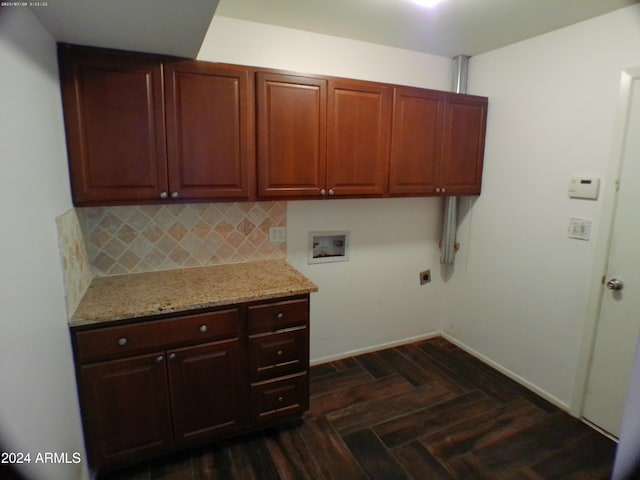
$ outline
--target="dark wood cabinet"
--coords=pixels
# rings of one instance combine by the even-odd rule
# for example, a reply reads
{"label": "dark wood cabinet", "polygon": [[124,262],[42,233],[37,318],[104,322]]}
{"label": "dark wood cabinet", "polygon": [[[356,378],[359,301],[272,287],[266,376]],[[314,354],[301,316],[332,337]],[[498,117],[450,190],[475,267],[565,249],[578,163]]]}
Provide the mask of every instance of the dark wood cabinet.
{"label": "dark wood cabinet", "polygon": [[488,103],[487,98],[467,95],[448,94],[446,100],[443,139],[443,146],[440,181],[441,192],[447,195],[479,195],[481,191],[481,186],[486,128],[487,107]]}
{"label": "dark wood cabinet", "polygon": [[169,378],[175,442],[191,444],[201,438],[207,438],[238,430],[246,425],[247,410],[244,401],[246,385],[246,377],[238,366],[247,364],[238,338],[229,340],[168,351]]}
{"label": "dark wood cabinet", "polygon": [[328,79],[273,72],[257,72],[258,142],[258,195],[262,198],[322,198],[328,196],[383,196],[386,192],[392,87],[386,85],[345,79]]}
{"label": "dark wood cabinet", "polygon": [[172,442],[171,414],[169,400],[169,393],[166,387],[167,372],[164,352],[157,352],[147,355],[83,365],[79,369],[80,396],[83,410],[85,439],[91,465],[95,467],[112,464],[127,463],[143,455],[151,455],[163,453]]}
{"label": "dark wood cabinet", "polygon": [[309,295],[236,305],[204,313],[156,319],[123,321],[115,326],[97,324],[71,329],[87,451],[92,469],[104,470],[136,462],[206,441],[242,434],[277,422],[299,417],[309,406],[308,374],[309,362]]}
{"label": "dark wood cabinet", "polygon": [[388,85],[344,79],[331,79],[329,83],[329,95],[327,149],[327,191],[329,195],[380,196],[386,194],[388,169],[389,141],[391,122],[391,102],[392,88]]}
{"label": "dark wood cabinet", "polygon": [[75,204],[82,205],[126,201],[132,202],[158,198],[166,190],[167,178],[162,67],[156,56],[150,55],[61,47],[59,51],[61,81],[72,192]]}
{"label": "dark wood cabinet", "polygon": [[394,93],[394,116],[390,162],[389,191],[390,195],[480,195],[486,123],[487,98],[405,87],[396,87]]}
{"label": "dark wood cabinet", "polygon": [[73,199],[76,205],[92,205],[159,202],[168,199],[229,199],[248,200],[255,196],[254,108],[252,71],[247,67],[178,60],[152,55],[61,45],[59,51],[62,92]]}
{"label": "dark wood cabinet", "polygon": [[255,178],[253,75],[249,68],[195,61],[165,62],[165,92],[167,127],[167,149],[169,180],[168,191],[173,198],[194,199],[248,199],[254,196]]}
{"label": "dark wood cabinet", "polygon": [[257,72],[256,79],[257,113],[258,127],[258,195],[262,198],[321,197],[321,190],[325,188],[326,166],[326,133],[327,85],[325,79],[268,72]]}
{"label": "dark wood cabinet", "polygon": [[84,47],[61,45],[59,55],[70,174],[74,203],[78,206],[200,200],[294,199],[434,195],[475,195],[480,194],[486,125],[487,98],[365,81],[311,75]]}
{"label": "dark wood cabinet", "polygon": [[393,124],[390,162],[389,193],[393,195],[411,195],[434,194],[439,185],[442,145],[442,135],[445,100],[443,92],[415,88],[399,87],[394,90]]}
{"label": "dark wood cabinet", "polygon": [[309,380],[308,375],[309,361],[309,304],[307,298],[303,298],[260,305],[250,306],[248,314],[249,350],[249,367],[251,382],[251,403],[252,419],[255,424],[262,425],[272,423],[294,415],[300,415],[309,408]]}

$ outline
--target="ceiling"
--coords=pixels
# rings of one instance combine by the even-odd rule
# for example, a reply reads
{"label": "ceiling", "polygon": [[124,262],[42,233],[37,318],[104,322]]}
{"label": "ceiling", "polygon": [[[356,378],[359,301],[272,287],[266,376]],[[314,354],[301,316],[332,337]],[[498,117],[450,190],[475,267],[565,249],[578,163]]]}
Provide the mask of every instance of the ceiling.
{"label": "ceiling", "polygon": [[529,38],[633,4],[639,0],[447,0],[433,8],[420,7],[408,0],[220,0],[216,14],[223,16],[299,29],[449,57],[461,54],[472,56]]}
{"label": "ceiling", "polygon": [[48,6],[31,9],[57,41],[104,47],[191,57],[196,56],[214,14],[244,20],[281,26],[450,57],[460,54],[475,55],[544,33],[636,3],[640,0],[448,0],[432,9],[420,7],[407,0],[187,0],[48,0]]}
{"label": "ceiling", "polygon": [[101,47],[172,55],[195,58],[200,48],[218,4],[217,0],[49,0],[46,7],[31,7],[31,10],[57,41],[62,42]]}

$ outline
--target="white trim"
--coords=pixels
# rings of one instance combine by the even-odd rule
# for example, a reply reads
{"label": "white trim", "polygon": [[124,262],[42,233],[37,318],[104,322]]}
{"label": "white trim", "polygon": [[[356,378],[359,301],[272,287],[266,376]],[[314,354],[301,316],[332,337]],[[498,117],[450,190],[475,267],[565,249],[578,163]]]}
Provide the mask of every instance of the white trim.
{"label": "white trim", "polygon": [[549,393],[480,353],[443,331],[439,331],[428,334],[412,337],[367,347],[346,352],[314,359],[310,361],[310,365],[314,366],[355,356],[413,343],[419,341],[438,337],[442,337],[476,358],[483,363],[493,368],[554,405],[569,413],[569,405],[555,397]]}
{"label": "white trim", "polygon": [[437,337],[442,335],[441,331],[416,336],[372,346],[370,346],[341,353],[318,358],[310,360],[310,365],[313,366],[338,360],[354,356],[377,351],[416,342],[421,340],[425,340]]}
{"label": "white trim", "polygon": [[614,121],[612,147],[606,180],[603,193],[602,220],[597,242],[594,263],[594,270],[588,296],[587,309],[584,325],[575,383],[570,408],[570,413],[575,416],[582,417],[585,397],[600,312],[603,286],[602,279],[606,274],[611,243],[617,198],[617,191],[628,117],[630,110],[631,88],[632,81],[640,81],[640,66],[623,70],[621,74],[617,108]]}
{"label": "white trim", "polygon": [[569,413],[569,405],[515,373],[492,360],[463,343],[445,332],[441,332],[441,336],[451,343],[455,345],[476,358],[483,363],[493,368],[539,396],[565,411]]}

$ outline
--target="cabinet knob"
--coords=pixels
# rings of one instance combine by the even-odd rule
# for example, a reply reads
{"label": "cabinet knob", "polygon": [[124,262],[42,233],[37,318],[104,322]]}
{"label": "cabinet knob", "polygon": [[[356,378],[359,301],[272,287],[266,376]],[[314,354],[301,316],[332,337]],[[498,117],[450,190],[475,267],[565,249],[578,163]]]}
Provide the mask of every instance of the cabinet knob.
{"label": "cabinet knob", "polygon": [[168,193],[166,192],[161,192],[160,194],[160,198],[163,199],[167,199],[168,197]]}
{"label": "cabinet knob", "polygon": [[442,193],[445,193],[447,191],[445,190],[447,189],[443,188],[441,189]]}
{"label": "cabinet knob", "polygon": [[169,359],[171,360],[174,360],[176,357],[176,353],[172,353],[169,355]]}
{"label": "cabinet knob", "polygon": [[438,187],[436,187],[435,190],[438,194],[440,192],[440,188]]}
{"label": "cabinet knob", "polygon": [[156,357],[156,362],[158,363],[162,363],[164,359],[164,356],[162,355],[160,355]]}
{"label": "cabinet knob", "polygon": [[282,350],[278,350],[277,352],[277,356],[281,356],[283,355],[283,351]]}
{"label": "cabinet knob", "polygon": [[171,193],[171,198],[175,199],[179,197],[179,192],[176,191]]}
{"label": "cabinet knob", "polygon": [[329,189],[329,195],[334,195],[334,193],[335,193],[333,189]]}
{"label": "cabinet knob", "polygon": [[284,318],[284,313],[280,312],[278,314],[277,312],[276,318],[280,320]]}
{"label": "cabinet knob", "polygon": [[200,326],[199,329],[200,332],[204,333],[208,331],[208,328],[206,324],[204,324]]}
{"label": "cabinet knob", "polygon": [[326,195],[326,191],[325,189],[321,189],[320,192],[320,193],[322,196]]}
{"label": "cabinet knob", "polygon": [[282,403],[284,399],[283,398],[282,396],[279,396],[277,400],[279,402],[277,403]]}
{"label": "cabinet knob", "polygon": [[127,345],[128,341],[129,340],[125,337],[122,337],[118,339],[118,343],[120,346],[124,346]]}

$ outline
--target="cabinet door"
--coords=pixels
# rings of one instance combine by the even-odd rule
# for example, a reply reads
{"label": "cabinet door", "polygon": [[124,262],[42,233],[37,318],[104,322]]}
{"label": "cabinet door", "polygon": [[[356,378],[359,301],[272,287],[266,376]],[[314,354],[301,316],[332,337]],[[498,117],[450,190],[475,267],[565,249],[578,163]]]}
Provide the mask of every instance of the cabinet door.
{"label": "cabinet door", "polygon": [[253,83],[250,68],[195,61],[185,61],[165,64],[165,86],[167,121],[167,143],[170,195],[174,198],[223,199],[249,199],[254,191],[255,168]]}
{"label": "cabinet door", "polygon": [[247,396],[246,355],[238,339],[224,341],[169,351],[169,377],[174,425],[174,435],[176,443],[185,443],[230,432],[245,425],[248,408],[246,401]]}
{"label": "cabinet door", "polygon": [[87,365],[80,367],[80,387],[86,442],[92,468],[96,468],[133,461],[137,458],[160,453],[170,445],[172,436],[166,365],[163,352],[148,355]]}
{"label": "cabinet door", "polygon": [[443,155],[441,177],[441,187],[445,189],[446,194],[467,195],[480,195],[483,161],[485,136],[486,130],[487,98],[464,95],[451,95],[447,96],[445,112],[445,119],[443,141]]}
{"label": "cabinet door", "polygon": [[353,80],[338,79],[329,81],[327,181],[327,190],[330,195],[348,195],[379,196],[385,194],[387,189],[390,129],[391,119],[391,86]]}
{"label": "cabinet door", "polygon": [[61,83],[73,199],[76,205],[135,202],[160,198],[167,184],[164,119],[161,62],[151,55],[107,52],[62,46],[60,50]]}
{"label": "cabinet door", "polygon": [[444,111],[445,93],[436,91],[398,86],[394,91],[393,120],[389,180],[389,193],[398,195],[435,194],[439,179],[442,141],[442,127]]}
{"label": "cabinet door", "polygon": [[266,72],[258,72],[257,77],[258,138],[258,193],[261,198],[320,197],[325,184],[326,158],[326,81],[322,79]]}

